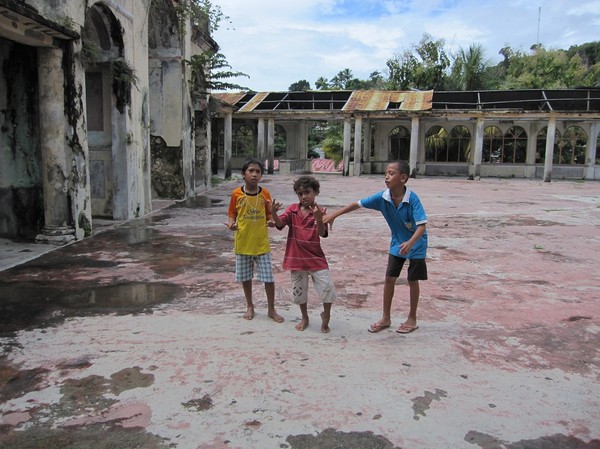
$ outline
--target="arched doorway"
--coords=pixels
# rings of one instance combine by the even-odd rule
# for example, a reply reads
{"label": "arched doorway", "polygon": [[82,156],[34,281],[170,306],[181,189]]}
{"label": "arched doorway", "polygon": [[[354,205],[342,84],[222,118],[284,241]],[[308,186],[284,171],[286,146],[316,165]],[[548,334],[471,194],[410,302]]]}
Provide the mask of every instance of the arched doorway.
{"label": "arched doorway", "polygon": [[115,110],[122,112],[129,99],[130,91],[119,81],[120,75],[127,75],[127,68],[122,57],[124,45],[120,25],[110,9],[101,3],[96,3],[88,9],[82,34],[85,71],[87,128],[90,159],[90,178],[92,215],[98,217],[119,218],[115,212],[115,193],[118,181],[117,168],[120,146],[115,140],[119,138],[119,133],[115,132],[123,118]]}

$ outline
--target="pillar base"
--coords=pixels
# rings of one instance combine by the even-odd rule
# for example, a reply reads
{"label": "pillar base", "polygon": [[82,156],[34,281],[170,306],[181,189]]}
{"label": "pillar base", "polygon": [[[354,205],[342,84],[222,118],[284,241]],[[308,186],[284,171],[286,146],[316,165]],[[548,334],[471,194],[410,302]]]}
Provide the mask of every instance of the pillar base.
{"label": "pillar base", "polygon": [[37,235],[35,241],[38,243],[55,244],[53,245],[61,246],[67,244],[76,240],[75,233],[75,229],[71,227],[45,227],[42,229],[42,233]]}

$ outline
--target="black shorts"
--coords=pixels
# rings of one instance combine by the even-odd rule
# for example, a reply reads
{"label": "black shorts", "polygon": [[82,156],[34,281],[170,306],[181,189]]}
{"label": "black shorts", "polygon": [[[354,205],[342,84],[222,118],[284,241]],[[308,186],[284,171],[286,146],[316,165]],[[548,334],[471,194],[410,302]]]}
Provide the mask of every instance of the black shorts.
{"label": "black shorts", "polygon": [[[409,281],[428,280],[427,271],[426,259],[410,259],[408,270],[407,280]],[[408,259],[389,254],[386,272],[386,276],[391,277],[399,277],[404,264]]]}

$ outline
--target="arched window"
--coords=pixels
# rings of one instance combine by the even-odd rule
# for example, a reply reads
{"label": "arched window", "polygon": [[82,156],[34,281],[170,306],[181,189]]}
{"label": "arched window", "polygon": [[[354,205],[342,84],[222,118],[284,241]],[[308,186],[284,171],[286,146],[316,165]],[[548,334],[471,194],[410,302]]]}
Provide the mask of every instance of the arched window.
{"label": "arched window", "polygon": [[[547,127],[544,127],[538,132],[536,140],[536,163],[545,163],[545,157],[547,134]],[[554,149],[554,154],[558,153],[558,143],[561,137],[561,135],[558,129],[555,130]]]}
{"label": "arched window", "polygon": [[500,128],[496,126],[489,126],[484,129],[482,160],[483,163],[499,163],[501,160],[501,156],[503,141],[503,134]]}
{"label": "arched window", "polygon": [[246,125],[241,125],[235,132],[233,137],[232,148],[232,157],[250,157],[255,154],[254,135],[252,128]]}
{"label": "arched window", "polygon": [[511,126],[504,135],[502,148],[501,161],[504,163],[526,163],[527,145],[527,134],[523,128],[519,126]]}
{"label": "arched window", "polygon": [[433,162],[448,162],[448,134],[444,128],[436,125],[431,127],[427,132],[425,138],[426,161]]}
{"label": "arched window", "polygon": [[555,150],[553,161],[554,164],[563,164],[570,165],[583,164],[585,163],[587,140],[587,135],[581,127],[577,126],[569,126],[564,132],[562,137],[558,143],[558,151]]}
{"label": "arched window", "polygon": [[389,159],[394,160],[409,161],[410,155],[410,132],[405,126],[397,126],[389,133],[390,144],[389,149],[390,147]]}
{"label": "arched window", "polygon": [[468,128],[462,125],[454,126],[450,133],[448,144],[448,162],[466,162],[470,159],[471,143],[471,134]]}

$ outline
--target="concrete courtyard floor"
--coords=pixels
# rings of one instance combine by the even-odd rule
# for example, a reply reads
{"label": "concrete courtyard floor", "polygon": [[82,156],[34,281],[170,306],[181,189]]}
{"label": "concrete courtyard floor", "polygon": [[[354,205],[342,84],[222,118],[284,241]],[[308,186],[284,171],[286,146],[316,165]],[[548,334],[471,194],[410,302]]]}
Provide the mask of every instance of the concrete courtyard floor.
{"label": "concrete courtyard floor", "polygon": [[[429,216],[429,280],[422,283],[418,330],[405,336],[394,332],[408,312],[408,290],[403,274],[396,288],[392,327],[377,334],[367,333],[368,325],[379,318],[389,235],[384,219],[374,211],[360,210],[337,219],[324,245],[340,300],[333,306],[330,334],[320,333],[319,304],[312,288],[309,295],[310,326],[302,333],[294,329],[300,310],[291,303],[289,273],[281,269],[286,233],[270,229],[276,281],[276,306],[286,321],[280,325],[267,318],[263,285],[253,286],[258,315],[250,322],[241,318],[245,308],[241,286],[234,282],[233,234],[224,226],[230,191],[241,181],[223,183],[196,198],[161,209],[148,216],[109,227],[84,240],[31,257],[30,248],[20,253],[25,263],[10,261],[0,273],[0,447],[8,449],[85,448],[267,449],[271,448],[434,449],[600,448],[600,182],[483,179],[479,181],[439,177],[411,179],[409,185],[419,194]],[[321,183],[320,204],[332,210],[384,188],[383,176],[342,177],[330,174],[315,174]],[[265,175],[263,183],[285,206],[297,200],[292,190],[293,176]]]}

